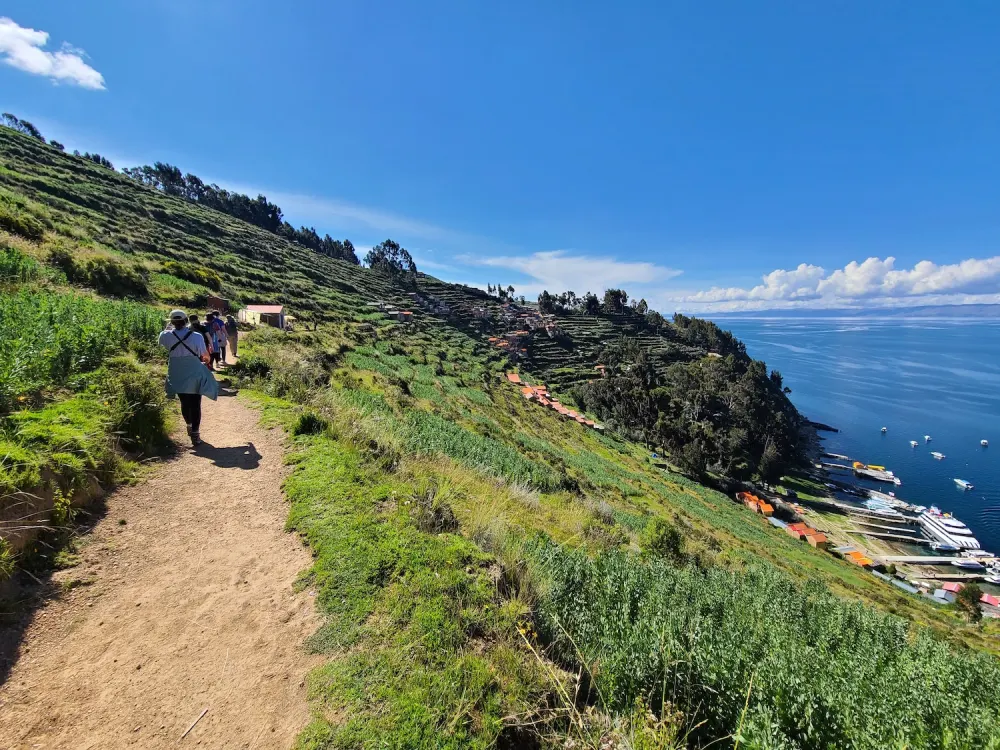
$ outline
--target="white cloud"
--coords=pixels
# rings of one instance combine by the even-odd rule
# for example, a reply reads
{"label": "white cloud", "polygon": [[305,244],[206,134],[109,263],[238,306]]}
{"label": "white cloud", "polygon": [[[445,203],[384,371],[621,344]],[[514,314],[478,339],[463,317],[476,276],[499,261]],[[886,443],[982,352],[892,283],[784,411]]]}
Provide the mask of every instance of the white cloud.
{"label": "white cloud", "polygon": [[883,258],[871,257],[861,262],[854,261],[829,273],[820,266],[801,264],[794,270],[776,270],[762,277],[762,284],[749,288],[714,288],[674,298],[686,307],[708,311],[754,310],[767,309],[860,307],[892,307],[934,304],[1000,303],[1000,256],[983,259],[967,259],[955,264],[939,265],[931,261],[920,261],[911,269],[895,269],[895,257]]}
{"label": "white cloud", "polygon": [[85,53],[81,50],[64,43],[58,52],[50,52],[43,49],[48,44],[49,34],[43,31],[22,27],[8,17],[0,17],[0,60],[10,66],[32,74],[48,77],[55,82],[64,82],[90,89],[101,90],[105,88],[104,77],[84,61]]}
{"label": "white cloud", "polygon": [[516,285],[518,292],[530,296],[540,293],[543,289],[556,293],[571,290],[581,294],[588,290],[599,293],[608,288],[623,287],[631,293],[633,288],[664,281],[680,275],[681,271],[646,262],[622,262],[613,258],[572,255],[563,250],[537,252],[527,256],[492,256],[482,257],[460,256],[459,260],[467,264],[505,269],[518,272],[532,279],[532,283]]}

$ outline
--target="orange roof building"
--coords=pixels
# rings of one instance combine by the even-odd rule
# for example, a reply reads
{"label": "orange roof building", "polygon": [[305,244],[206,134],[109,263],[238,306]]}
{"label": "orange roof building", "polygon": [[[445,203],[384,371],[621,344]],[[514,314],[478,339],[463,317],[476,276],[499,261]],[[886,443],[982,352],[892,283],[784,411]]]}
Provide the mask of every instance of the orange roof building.
{"label": "orange roof building", "polygon": [[509,382],[515,384],[521,384],[522,381],[517,373],[507,373],[506,377]]}
{"label": "orange roof building", "polygon": [[819,532],[806,535],[807,542],[812,546],[819,549],[826,549],[829,545],[829,541],[825,534]]}

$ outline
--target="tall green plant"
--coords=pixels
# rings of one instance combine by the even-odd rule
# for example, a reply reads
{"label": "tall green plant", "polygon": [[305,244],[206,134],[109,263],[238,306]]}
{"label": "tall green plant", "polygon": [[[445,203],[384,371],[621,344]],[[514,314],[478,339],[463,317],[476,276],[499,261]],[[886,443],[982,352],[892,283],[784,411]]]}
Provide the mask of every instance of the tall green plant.
{"label": "tall green plant", "polygon": [[160,315],[152,308],[137,303],[104,301],[71,294],[23,291],[15,294],[0,294],[0,413],[6,412],[43,389],[66,384],[72,376],[97,369],[106,357],[123,352],[133,343],[153,340],[162,326]]}

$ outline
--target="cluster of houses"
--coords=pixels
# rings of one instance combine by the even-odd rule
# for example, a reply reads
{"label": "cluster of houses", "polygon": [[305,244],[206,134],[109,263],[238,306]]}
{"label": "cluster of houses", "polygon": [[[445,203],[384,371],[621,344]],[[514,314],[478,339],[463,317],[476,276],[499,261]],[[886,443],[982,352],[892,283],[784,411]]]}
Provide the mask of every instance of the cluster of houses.
{"label": "cluster of houses", "polygon": [[549,408],[566,418],[575,421],[584,426],[600,431],[604,431],[605,427],[561,404],[557,399],[552,396],[545,385],[532,386],[524,383],[517,373],[508,373],[506,376],[508,381],[515,386],[520,386],[522,395],[526,400],[533,401],[544,407]]}
{"label": "cluster of houses", "polygon": [[736,500],[752,511],[760,514],[767,518],[770,523],[776,527],[781,529],[794,538],[805,541],[812,546],[818,549],[828,549],[830,544],[826,535],[802,522],[787,523],[773,517],[774,508],[771,503],[750,492],[742,491],[736,493]]}
{"label": "cluster of houses", "polygon": [[[963,583],[953,582],[943,583],[940,589],[935,590],[933,594],[934,598],[945,602],[954,603],[958,594],[964,587]],[[993,608],[1000,608],[1000,598],[983,592],[980,598],[980,603]]]}
{"label": "cluster of houses", "polygon": [[394,307],[383,301],[377,301],[366,303],[366,306],[385,314],[388,319],[404,323],[412,322],[413,318],[413,311],[395,309]]}
{"label": "cluster of houses", "polygon": [[863,568],[870,569],[875,566],[875,562],[862,552],[848,546],[849,547],[839,547],[833,550],[845,560]]}
{"label": "cluster of houses", "polygon": [[527,357],[527,348],[523,345],[530,333],[524,330],[520,330],[507,333],[499,337],[490,337],[488,340],[492,346],[506,353],[510,358],[512,362],[516,362],[520,357]]}
{"label": "cluster of houses", "polygon": [[774,510],[773,506],[769,503],[748,492],[737,492],[737,500],[755,513],[759,513],[766,517],[772,517]]}
{"label": "cluster of houses", "polygon": [[433,295],[428,294],[424,295],[417,292],[409,292],[408,295],[413,301],[415,305],[420,307],[433,315],[450,316],[452,311],[451,307],[445,302]]}

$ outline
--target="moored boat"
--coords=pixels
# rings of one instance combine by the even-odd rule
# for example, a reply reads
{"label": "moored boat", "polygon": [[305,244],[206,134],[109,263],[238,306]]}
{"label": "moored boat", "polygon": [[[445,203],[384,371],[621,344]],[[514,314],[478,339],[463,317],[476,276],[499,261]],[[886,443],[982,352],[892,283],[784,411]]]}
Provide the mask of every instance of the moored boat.
{"label": "moored boat", "polygon": [[930,435],[925,435],[924,438],[925,442],[930,442],[932,438],[931,437]]}
{"label": "moored boat", "polygon": [[943,460],[946,456],[942,453],[936,451],[932,451],[931,453],[932,457],[933,457],[938,460]]}
{"label": "moored boat", "polygon": [[969,559],[956,559],[951,561],[952,566],[967,570],[984,570],[986,567],[977,561]]}
{"label": "moored boat", "polygon": [[954,481],[959,487],[965,490],[970,490],[974,488],[974,485],[966,480],[958,478],[955,478]]}
{"label": "moored boat", "polygon": [[961,548],[957,545],[943,542],[932,542],[930,546],[932,550],[942,552],[959,552]]}
{"label": "moored boat", "polygon": [[914,440],[912,440],[911,439],[910,444],[912,447],[916,447],[918,445],[918,441]]}
{"label": "moored boat", "polygon": [[932,506],[920,515],[918,521],[925,532],[933,541],[955,546],[961,549],[981,549],[981,545],[966,525],[949,514],[943,513],[936,506]]}
{"label": "moored boat", "polygon": [[986,447],[989,445],[988,440],[984,439],[983,438],[980,442],[981,446]]}

